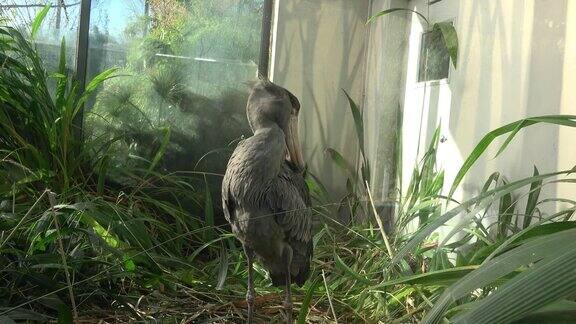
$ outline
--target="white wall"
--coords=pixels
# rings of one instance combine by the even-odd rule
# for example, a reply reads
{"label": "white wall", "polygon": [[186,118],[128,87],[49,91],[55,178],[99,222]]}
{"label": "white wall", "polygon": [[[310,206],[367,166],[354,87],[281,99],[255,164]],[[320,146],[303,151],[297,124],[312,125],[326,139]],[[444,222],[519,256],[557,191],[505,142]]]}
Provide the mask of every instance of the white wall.
{"label": "white wall", "polygon": [[[576,4],[576,0],[444,0],[428,7],[427,0],[277,0],[276,5],[275,39],[273,46],[272,74],[273,80],[293,91],[302,101],[301,132],[306,156],[311,168],[338,197],[344,190],[344,177],[323,152],[328,147],[336,148],[347,157],[357,157],[357,144],[352,119],[341,88],[347,89],[364,108],[368,155],[373,167],[372,179],[377,199],[381,202],[388,200],[393,163],[397,104],[402,107],[403,183],[408,183],[413,164],[420,159],[436,126],[441,122],[443,136],[447,139],[439,148],[439,163],[446,171],[445,191],[450,186],[463,160],[486,133],[502,125],[525,117],[549,114],[576,114]],[[520,133],[502,156],[493,159],[498,143],[470,170],[455,198],[462,199],[476,195],[491,172],[499,171],[509,179],[517,179],[531,175],[533,165],[537,165],[542,173],[570,168],[576,164],[576,150],[573,143],[576,130],[549,126],[534,126]],[[399,12],[382,18],[368,27],[364,25],[369,9],[374,13],[382,9],[402,6],[414,9],[426,15],[432,23],[447,20],[454,20],[460,43],[458,69],[452,68],[447,82],[424,84],[416,83],[417,65],[421,34],[425,27],[417,16]],[[576,194],[574,185],[549,186],[543,195],[573,198]]]}
{"label": "white wall", "polygon": [[333,194],[334,201],[343,194],[345,186],[345,178],[343,174],[325,154],[324,150],[329,147],[336,149],[355,164],[358,157],[358,146],[352,118],[346,99],[341,89],[346,89],[358,102],[362,101],[365,71],[365,52],[366,30],[365,23],[368,12],[368,0],[276,0],[274,34],[271,68],[272,80],[290,90],[300,99],[302,106],[300,117],[300,132],[305,158],[312,172],[317,175]]}
{"label": "white wall", "polygon": [[[416,82],[417,64],[420,38],[423,28],[421,21],[413,14],[409,40],[404,113],[404,152],[403,169],[409,171],[422,152],[436,125],[442,121],[442,133],[448,141],[440,145],[439,157],[441,166],[446,170],[446,190],[450,185],[463,160],[486,133],[502,125],[525,117],[552,114],[576,114],[576,0],[465,0],[446,0],[428,7],[426,0],[409,1],[412,8],[427,15],[432,23],[445,20],[454,20],[460,43],[458,69],[452,69],[447,83],[422,85]],[[470,171],[457,195],[461,199],[477,194],[488,176],[496,170],[512,180],[530,176],[534,164],[544,173],[573,168],[576,163],[576,152],[574,141],[576,130],[554,126],[533,126],[521,132],[503,155],[493,159],[499,142]],[[558,197],[574,198],[576,191],[574,185],[548,186],[543,195]],[[413,134],[422,133],[420,139]],[[559,206],[549,206],[551,211]]]}

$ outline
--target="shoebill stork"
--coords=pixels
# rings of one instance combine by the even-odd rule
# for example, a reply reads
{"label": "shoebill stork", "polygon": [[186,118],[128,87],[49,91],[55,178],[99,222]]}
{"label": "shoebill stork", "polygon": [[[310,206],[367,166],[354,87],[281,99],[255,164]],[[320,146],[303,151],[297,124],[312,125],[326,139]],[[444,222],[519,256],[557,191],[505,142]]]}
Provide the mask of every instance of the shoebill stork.
{"label": "shoebill stork", "polygon": [[253,265],[256,258],[269,273],[273,286],[285,286],[285,298],[284,305],[288,322],[292,324],[291,283],[303,286],[309,274],[312,251],[312,223],[310,205],[310,196],[304,178],[304,164],[298,136],[298,117],[300,106],[298,99],[287,90],[267,80],[260,80],[253,86],[249,96],[246,109],[248,119],[253,135],[238,144],[229,161],[222,185],[222,194],[224,214],[236,236],[242,244],[247,259],[248,269],[248,286],[246,298],[248,309],[248,323],[252,322],[254,304]]}

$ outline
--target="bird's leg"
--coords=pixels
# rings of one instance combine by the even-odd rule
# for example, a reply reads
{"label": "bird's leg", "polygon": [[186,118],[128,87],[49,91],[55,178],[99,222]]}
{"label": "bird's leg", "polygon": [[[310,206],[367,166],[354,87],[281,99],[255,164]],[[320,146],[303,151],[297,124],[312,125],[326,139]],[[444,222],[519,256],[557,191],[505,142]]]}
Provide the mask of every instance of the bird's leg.
{"label": "bird's leg", "polygon": [[244,245],[244,251],[246,255],[247,259],[248,269],[248,279],[246,299],[248,310],[248,317],[247,324],[253,324],[253,311],[255,296],[254,288],[253,283],[253,264],[254,252],[248,247]]}
{"label": "bird's leg", "polygon": [[284,250],[284,254],[286,270],[285,287],[285,293],[284,308],[286,313],[287,323],[291,324],[293,323],[292,318],[293,308],[291,296],[291,277],[290,270],[292,255],[292,250],[289,248]]}

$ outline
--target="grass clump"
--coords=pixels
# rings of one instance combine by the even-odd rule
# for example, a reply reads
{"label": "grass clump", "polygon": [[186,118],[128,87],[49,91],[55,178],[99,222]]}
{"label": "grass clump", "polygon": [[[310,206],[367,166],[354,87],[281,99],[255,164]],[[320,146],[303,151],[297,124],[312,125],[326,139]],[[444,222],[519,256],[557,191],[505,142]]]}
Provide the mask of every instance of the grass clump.
{"label": "grass clump", "polygon": [[[87,100],[102,83],[116,74],[111,69],[95,77],[81,94],[62,57],[57,72],[47,73],[33,46],[17,30],[0,25],[0,320],[79,321],[116,321],[169,319],[194,321],[239,322],[245,318],[246,267],[244,257],[231,234],[215,222],[210,174],[195,172],[166,172],[164,166],[169,139],[175,134],[170,127],[158,128],[162,139],[150,147],[149,157],[133,164],[118,163],[116,143],[130,143],[129,135],[78,137],[77,117]],[[348,206],[354,215],[372,215],[370,196],[365,192],[371,172],[361,144],[362,161],[359,172],[336,151],[327,151],[349,176],[347,196],[338,203],[331,203],[321,183],[312,177],[307,182],[315,196],[318,231],[314,238],[315,254],[311,279],[303,288],[294,291],[299,322],[415,322],[438,323],[442,321],[493,323],[549,319],[574,315],[576,287],[571,271],[576,261],[573,238],[576,225],[572,219],[576,202],[565,199],[541,199],[540,188],[557,182],[574,183],[573,170],[542,174],[536,169],[531,177],[509,182],[496,173],[489,178],[479,195],[461,203],[441,194],[445,179],[435,160],[439,136],[436,132],[404,195],[396,200],[397,210],[393,225],[384,230],[370,221],[342,223],[332,217],[333,207]],[[496,137],[508,134],[504,148],[522,128],[541,122],[574,127],[575,116],[545,116],[512,123],[489,133],[467,160],[460,174],[464,174]],[[281,292],[272,287],[263,268],[255,268],[257,318],[264,322],[282,321]],[[162,87],[164,75],[157,75],[156,88],[177,105],[176,87]],[[446,237],[440,237],[435,231],[457,216],[464,220]],[[131,104],[130,91],[105,94],[109,103]],[[571,206],[552,214],[545,214],[540,206],[561,201]],[[361,142],[363,125],[359,108],[348,96]],[[488,225],[485,218],[496,210],[497,221]],[[528,200],[524,210],[517,203],[522,197]],[[106,110],[115,119],[113,106]],[[524,187],[530,192],[519,194]]]}

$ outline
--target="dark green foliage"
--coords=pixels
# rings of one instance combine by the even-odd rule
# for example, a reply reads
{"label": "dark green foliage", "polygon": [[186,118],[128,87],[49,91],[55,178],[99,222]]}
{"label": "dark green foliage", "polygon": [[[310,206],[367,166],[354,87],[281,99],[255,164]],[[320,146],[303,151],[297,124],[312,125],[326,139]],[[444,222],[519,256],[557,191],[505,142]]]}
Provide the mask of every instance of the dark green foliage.
{"label": "dark green foliage", "polygon": [[[84,299],[89,303],[104,303],[115,295],[112,291],[124,284],[134,287],[153,287],[181,280],[175,270],[196,268],[186,261],[186,255],[200,245],[202,234],[205,230],[200,219],[181,207],[180,201],[197,204],[204,199],[203,187],[197,191],[185,177],[159,173],[154,170],[165,154],[167,142],[163,141],[151,150],[153,158],[151,162],[130,168],[113,163],[113,143],[125,140],[121,137],[105,139],[99,138],[83,140],[77,137],[76,116],[92,92],[103,82],[113,76],[114,70],[108,70],[98,75],[87,85],[85,93],[77,93],[78,86],[70,76],[63,57],[58,71],[49,76],[31,44],[14,28],[0,26],[0,141],[2,145],[0,165],[0,287],[7,287],[0,291],[0,314],[18,318],[19,304],[26,304],[47,315],[68,318],[62,306],[69,303],[63,269],[57,242],[62,241],[69,271],[74,279],[76,297]],[[51,213],[47,197],[48,189],[57,192],[56,214]],[[205,256],[222,253],[210,248],[203,251]],[[46,82],[51,76],[57,80],[53,89]],[[170,132],[164,132],[163,138],[169,138]],[[54,217],[58,217],[59,229]]]}

